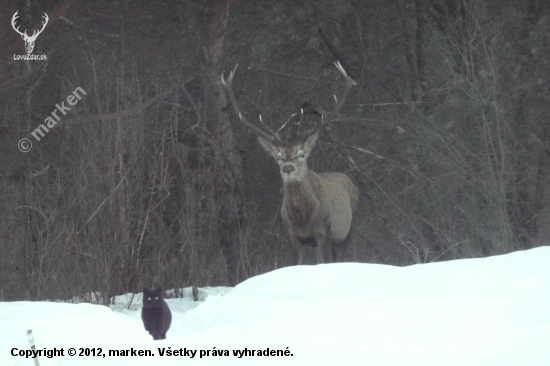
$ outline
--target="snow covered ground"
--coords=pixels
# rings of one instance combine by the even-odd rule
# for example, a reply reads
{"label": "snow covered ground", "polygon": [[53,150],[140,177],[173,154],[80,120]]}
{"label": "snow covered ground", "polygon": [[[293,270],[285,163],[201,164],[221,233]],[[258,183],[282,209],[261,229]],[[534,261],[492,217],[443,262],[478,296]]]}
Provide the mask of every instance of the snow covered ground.
{"label": "snow covered ground", "polygon": [[[354,263],[289,267],[249,279],[233,289],[224,288],[202,289],[203,293],[210,294],[204,301],[195,303],[187,299],[167,299],[174,317],[165,341],[153,341],[143,328],[140,317],[140,295],[134,299],[138,305],[122,310],[121,302],[127,303],[126,297],[119,297],[114,309],[96,305],[35,302],[0,303],[0,366],[34,366],[34,359],[11,355],[28,349],[26,330],[33,329],[37,350],[63,349],[64,357],[39,357],[40,366],[61,365],[65,366],[98,365],[134,366],[141,365],[338,365],[493,366],[550,366],[550,246],[536,249],[482,259],[459,260],[403,267]],[[126,351],[128,356],[109,356],[112,351]],[[185,355],[167,356],[167,350],[177,351]],[[76,357],[67,355],[71,346],[77,350]],[[245,349],[255,351],[254,355],[243,356]],[[131,356],[140,352],[155,356]],[[90,356],[78,356],[82,352]]]}

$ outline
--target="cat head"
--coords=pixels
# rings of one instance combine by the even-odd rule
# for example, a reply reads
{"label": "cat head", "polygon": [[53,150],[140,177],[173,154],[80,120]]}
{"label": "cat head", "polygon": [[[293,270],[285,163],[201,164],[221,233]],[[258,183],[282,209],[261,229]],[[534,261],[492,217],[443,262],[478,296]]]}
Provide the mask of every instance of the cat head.
{"label": "cat head", "polygon": [[143,302],[144,306],[155,306],[155,304],[161,304],[163,300],[161,287],[159,286],[154,290],[150,290],[146,288],[143,288]]}

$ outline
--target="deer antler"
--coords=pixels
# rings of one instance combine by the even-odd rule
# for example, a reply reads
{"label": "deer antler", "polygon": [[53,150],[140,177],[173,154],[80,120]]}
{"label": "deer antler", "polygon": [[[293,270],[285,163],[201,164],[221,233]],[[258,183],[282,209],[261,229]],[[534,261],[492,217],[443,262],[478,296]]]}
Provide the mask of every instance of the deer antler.
{"label": "deer antler", "polygon": [[350,77],[349,77],[339,61],[334,62],[336,67],[345,78],[345,84],[343,92],[339,100],[334,94],[335,105],[333,110],[329,117],[324,110],[320,108],[315,108],[320,112],[322,116],[322,120],[321,125],[318,127],[321,128],[328,124],[334,117],[334,116],[338,115],[346,100],[350,91],[351,87],[356,85],[356,82]]}
{"label": "deer antler", "polygon": [[19,31],[19,26],[16,27],[16,21],[18,17],[19,19],[18,11],[16,11],[12,18],[11,24],[14,30],[22,36],[22,37],[31,39],[39,37],[37,36],[42,33],[42,32],[45,28],[49,20],[48,14],[44,13],[44,17],[43,15],[44,21],[42,23],[42,29],[38,30],[34,30],[32,36],[28,36],[26,32],[27,30],[26,28],[24,32]]}
{"label": "deer antler", "polygon": [[19,26],[16,27],[16,21],[19,16],[18,13],[18,11],[16,11],[12,18],[11,24],[13,28],[16,32],[22,36],[24,36],[28,37],[26,33],[26,28],[24,32],[19,31]]}
{"label": "deer antler", "polygon": [[281,142],[280,137],[272,130],[266,125],[262,123],[267,132],[266,132],[249,122],[244,116],[240,110],[233,91],[232,83],[238,64],[237,64],[231,72],[226,81],[223,72],[221,76],[221,81],[226,91],[226,93],[233,108],[242,123],[258,135],[268,140],[273,141]]}
{"label": "deer antler", "polygon": [[[45,28],[48,23],[49,19],[48,15],[45,12],[43,18],[46,20],[42,22],[43,25],[41,30],[40,31],[34,30],[33,35],[30,37],[36,37],[40,34],[42,33],[42,32]],[[36,36],[35,34],[36,32]]]}

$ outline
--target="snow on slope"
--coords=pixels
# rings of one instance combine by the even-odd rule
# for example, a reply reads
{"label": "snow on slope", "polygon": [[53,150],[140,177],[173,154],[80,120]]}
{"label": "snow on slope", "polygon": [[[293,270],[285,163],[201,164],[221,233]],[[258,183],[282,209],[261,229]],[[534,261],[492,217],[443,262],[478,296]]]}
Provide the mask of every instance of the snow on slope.
{"label": "snow on slope", "polygon": [[[34,365],[32,360],[10,356],[12,347],[24,348],[26,343],[25,331],[30,327],[34,330],[37,348],[102,348],[103,353],[120,349],[150,350],[156,357],[60,357],[49,359],[40,356],[40,366],[59,365],[195,365],[419,365],[504,366],[508,365],[549,366],[550,361],[550,246],[482,259],[461,260],[403,267],[354,263],[289,267],[249,279],[224,295],[212,295],[191,310],[180,298],[167,300],[175,316],[165,341],[153,341],[143,329],[139,316],[139,309],[117,312],[101,306],[22,302],[14,303],[0,303],[0,365]],[[246,349],[287,351],[293,356],[266,357],[262,356],[235,357],[232,351]],[[167,348],[198,351],[194,358],[179,356],[158,356],[160,351]],[[216,351],[227,350],[230,356],[208,356],[200,358],[200,350],[213,352],[215,346]]]}

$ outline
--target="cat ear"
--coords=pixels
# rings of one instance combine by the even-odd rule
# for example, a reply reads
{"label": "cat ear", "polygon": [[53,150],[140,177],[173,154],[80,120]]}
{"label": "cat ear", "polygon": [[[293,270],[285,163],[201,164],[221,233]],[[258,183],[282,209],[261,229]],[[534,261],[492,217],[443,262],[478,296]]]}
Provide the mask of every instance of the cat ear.
{"label": "cat ear", "polygon": [[161,286],[158,286],[156,290],[154,291],[160,294],[162,291]]}
{"label": "cat ear", "polygon": [[144,295],[147,291],[148,293],[148,290],[145,286],[143,289],[143,290]]}

